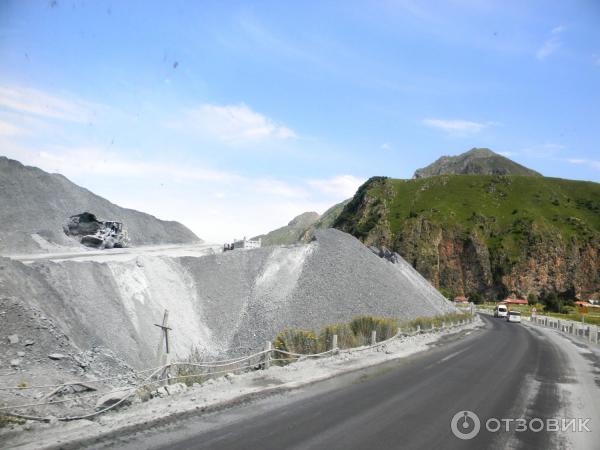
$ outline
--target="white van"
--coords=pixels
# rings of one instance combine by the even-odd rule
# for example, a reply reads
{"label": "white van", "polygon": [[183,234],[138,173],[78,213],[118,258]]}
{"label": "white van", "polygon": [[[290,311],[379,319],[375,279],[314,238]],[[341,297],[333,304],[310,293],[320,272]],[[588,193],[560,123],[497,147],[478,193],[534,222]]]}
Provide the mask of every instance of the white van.
{"label": "white van", "polygon": [[521,313],[518,311],[509,311],[507,316],[506,318],[507,322],[521,323]]}
{"label": "white van", "polygon": [[506,305],[502,304],[495,306],[494,313],[494,317],[501,318],[506,318],[508,314],[508,309]]}

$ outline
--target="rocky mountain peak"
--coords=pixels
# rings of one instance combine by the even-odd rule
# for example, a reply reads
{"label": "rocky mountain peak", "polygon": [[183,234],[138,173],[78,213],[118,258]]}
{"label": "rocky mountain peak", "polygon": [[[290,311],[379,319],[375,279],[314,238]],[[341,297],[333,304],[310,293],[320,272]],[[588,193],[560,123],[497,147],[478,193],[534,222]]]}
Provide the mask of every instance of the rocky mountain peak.
{"label": "rocky mountain peak", "polygon": [[487,148],[474,148],[466,152],[455,156],[442,156],[433,163],[425,167],[415,171],[413,178],[424,178],[438,175],[451,174],[501,175],[512,175],[541,176],[541,174],[535,171],[521,165]]}

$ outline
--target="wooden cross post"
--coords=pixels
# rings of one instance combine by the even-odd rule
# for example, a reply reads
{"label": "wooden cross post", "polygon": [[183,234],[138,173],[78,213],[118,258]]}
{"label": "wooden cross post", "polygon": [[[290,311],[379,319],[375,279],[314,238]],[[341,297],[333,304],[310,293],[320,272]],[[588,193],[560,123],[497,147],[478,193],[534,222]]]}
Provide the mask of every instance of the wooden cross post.
{"label": "wooden cross post", "polygon": [[[168,319],[169,313],[165,308],[162,324],[153,324],[158,327],[162,329],[163,335],[159,342],[158,353],[158,364],[170,364],[169,330],[170,331],[173,329],[168,326]],[[169,366],[161,373],[161,378],[169,378]],[[163,339],[165,344],[165,352],[166,354],[163,363],[162,353],[163,343]]]}
{"label": "wooden cross post", "polygon": [[[170,352],[169,347],[169,332],[171,329],[168,325],[168,318],[169,314],[168,310],[165,310],[163,318],[162,324],[153,324],[156,326],[162,329],[163,333],[163,338],[164,338],[166,354],[169,355]],[[162,338],[160,343],[159,348],[162,349]]]}

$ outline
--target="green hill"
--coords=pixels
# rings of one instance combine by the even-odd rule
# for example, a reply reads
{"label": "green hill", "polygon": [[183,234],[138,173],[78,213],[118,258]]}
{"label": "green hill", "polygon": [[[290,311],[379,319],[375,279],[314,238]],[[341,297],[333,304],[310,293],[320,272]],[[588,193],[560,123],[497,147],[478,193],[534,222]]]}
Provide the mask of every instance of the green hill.
{"label": "green hill", "polygon": [[331,207],[320,216],[315,212],[306,212],[294,218],[285,226],[270,232],[264,235],[257,236],[253,239],[262,238],[262,246],[285,245],[290,245],[302,242],[309,242],[313,238],[315,230],[329,228],[331,228],[344,207],[350,201],[349,199]]}
{"label": "green hill", "polygon": [[272,231],[264,235],[257,236],[252,239],[262,238],[262,246],[283,245],[288,245],[296,243],[300,241],[302,236],[308,228],[316,222],[320,217],[318,213],[314,212],[305,212],[291,220],[287,225]]}
{"label": "green hill", "polygon": [[408,180],[374,177],[362,185],[335,222],[335,227],[354,235],[369,245],[385,246],[398,252],[435,285],[453,294],[478,292],[490,297],[501,297],[511,292],[521,295],[573,292],[587,296],[600,294],[600,184],[535,176],[503,175],[472,175],[445,175]]}

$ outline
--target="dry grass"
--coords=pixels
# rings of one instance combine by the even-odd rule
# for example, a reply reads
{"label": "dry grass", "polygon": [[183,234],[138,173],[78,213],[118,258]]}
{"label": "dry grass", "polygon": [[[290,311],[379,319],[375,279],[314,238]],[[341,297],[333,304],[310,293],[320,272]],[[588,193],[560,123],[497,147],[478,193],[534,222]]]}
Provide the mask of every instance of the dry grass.
{"label": "dry grass", "polygon": [[23,419],[8,415],[4,415],[0,414],[0,428],[3,428],[8,427],[14,425],[19,425],[25,423],[25,420]]}
{"label": "dry grass", "polygon": [[365,345],[370,343],[372,330],[376,332],[376,338],[377,342],[391,338],[397,333],[398,325],[398,321],[394,319],[383,318],[371,316],[360,316],[353,319],[350,323],[350,327],[358,340],[360,345]]}
{"label": "dry grass", "polygon": [[278,334],[273,343],[274,348],[294,353],[305,354],[313,354],[317,352],[318,346],[317,337],[313,331],[290,329],[286,329]]}
{"label": "dry grass", "polygon": [[318,350],[321,352],[331,350],[333,345],[333,336],[338,335],[338,348],[343,349],[358,347],[358,340],[349,324],[341,323],[340,324],[328,325],[321,330],[318,340]]}

